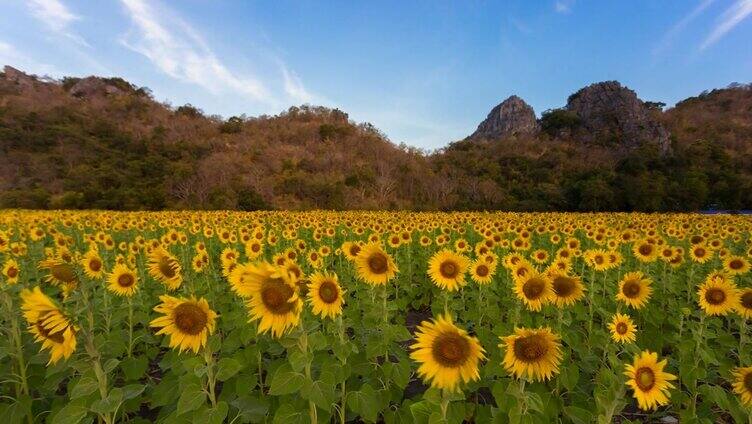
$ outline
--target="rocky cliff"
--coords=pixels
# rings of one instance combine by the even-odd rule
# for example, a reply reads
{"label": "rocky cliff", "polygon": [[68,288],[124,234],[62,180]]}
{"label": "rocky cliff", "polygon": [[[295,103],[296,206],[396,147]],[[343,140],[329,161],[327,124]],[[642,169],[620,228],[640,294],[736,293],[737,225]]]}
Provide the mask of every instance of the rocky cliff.
{"label": "rocky cliff", "polygon": [[533,134],[537,132],[539,128],[533,108],[518,96],[513,95],[492,109],[485,120],[481,122],[477,129],[470,137],[474,139],[499,139],[524,134]]}

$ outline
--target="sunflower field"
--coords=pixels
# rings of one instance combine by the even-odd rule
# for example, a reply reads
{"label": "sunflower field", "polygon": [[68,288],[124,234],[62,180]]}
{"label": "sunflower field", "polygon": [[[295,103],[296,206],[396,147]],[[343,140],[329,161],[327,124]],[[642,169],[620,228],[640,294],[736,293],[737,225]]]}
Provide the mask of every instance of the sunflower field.
{"label": "sunflower field", "polygon": [[0,305],[3,336],[0,340],[0,418],[3,423],[348,423],[609,423],[613,422],[752,423],[752,342],[748,322],[752,317],[752,218],[743,216],[529,213],[287,212],[141,212],[0,210]]}

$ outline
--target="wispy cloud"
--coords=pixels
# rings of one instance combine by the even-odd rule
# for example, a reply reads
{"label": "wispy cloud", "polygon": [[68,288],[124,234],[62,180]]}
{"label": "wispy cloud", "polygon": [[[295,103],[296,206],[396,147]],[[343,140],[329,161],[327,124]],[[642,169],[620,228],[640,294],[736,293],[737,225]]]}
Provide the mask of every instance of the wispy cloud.
{"label": "wispy cloud", "polygon": [[29,0],[28,5],[33,16],[44,24],[48,29],[54,33],[67,38],[77,43],[89,47],[88,43],[79,35],[74,32],[69,28],[72,23],[81,19],[80,17],[72,12],[59,0]]}
{"label": "wispy cloud", "polygon": [[[270,65],[273,73],[277,75],[270,80],[251,73],[234,71],[215,54],[199,31],[166,9],[155,10],[159,5],[154,2],[142,0],[120,0],[133,24],[132,30],[121,38],[121,43],[129,49],[145,56],[162,72],[178,80],[199,86],[213,94],[237,94],[265,105],[266,110],[277,109],[287,103],[302,103],[312,101],[315,97],[305,87],[300,77],[279,58],[268,52],[260,52],[266,65]],[[263,62],[257,66],[264,66]]]}
{"label": "wispy cloud", "polygon": [[737,0],[734,4],[727,9],[720,17],[720,21],[709,35],[704,40],[699,47],[700,51],[704,50],[717,42],[744,20],[752,13],[752,0]]}
{"label": "wispy cloud", "polygon": [[575,0],[556,0],[555,5],[554,3],[554,8],[557,13],[561,13],[563,14],[570,13],[573,6],[575,2]]}
{"label": "wispy cloud", "polygon": [[716,1],[714,0],[701,0],[693,9],[673,25],[669,29],[655,46],[652,51],[653,56],[657,56],[668,48],[676,37],[679,34],[692,22],[697,18],[711,5]]}
{"label": "wispy cloud", "polygon": [[0,40],[0,65],[10,65],[19,68],[25,72],[40,75],[52,75],[57,76],[61,75],[58,69],[51,65],[43,63],[39,63],[21,52],[19,49],[7,42]]}

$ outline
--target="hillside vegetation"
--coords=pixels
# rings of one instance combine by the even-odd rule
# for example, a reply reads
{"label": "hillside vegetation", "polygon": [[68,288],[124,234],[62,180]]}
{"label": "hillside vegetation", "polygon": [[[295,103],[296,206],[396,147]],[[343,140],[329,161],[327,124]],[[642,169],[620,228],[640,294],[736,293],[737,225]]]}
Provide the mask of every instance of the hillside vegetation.
{"label": "hillside vegetation", "polygon": [[614,146],[611,132],[608,140],[600,140],[598,134],[588,138],[566,112],[546,113],[540,124],[543,131],[510,136],[500,140],[470,139],[455,142],[440,151],[429,153],[390,142],[385,135],[368,123],[355,123],[341,110],[304,105],[274,116],[218,118],[190,105],[173,107],[155,101],[148,90],[118,78],[66,78],[60,81],[34,77],[8,67],[0,76],[0,208],[187,209],[385,209],[446,210],[455,209],[556,210],[633,210],[656,211],[752,208],[752,89],[739,85],[689,98],[665,112],[655,112],[670,134],[669,151],[650,143],[629,144],[628,149]]}

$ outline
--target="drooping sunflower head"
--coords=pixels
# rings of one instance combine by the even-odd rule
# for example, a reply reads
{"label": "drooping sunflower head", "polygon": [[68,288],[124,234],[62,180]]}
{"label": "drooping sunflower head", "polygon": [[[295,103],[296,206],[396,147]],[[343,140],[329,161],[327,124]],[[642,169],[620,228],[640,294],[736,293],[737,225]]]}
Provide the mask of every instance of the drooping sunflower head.
{"label": "drooping sunflower head", "polygon": [[615,299],[622,301],[632,308],[639,309],[647,303],[652,292],[651,280],[638,271],[625,274],[621,281],[619,283],[618,292]]}
{"label": "drooping sunflower head", "polygon": [[479,379],[478,362],[485,359],[484,351],[476,337],[469,336],[466,331],[454,325],[450,316],[441,316],[431,321],[424,321],[417,329],[415,343],[410,347],[413,351],[410,356],[419,363],[418,374],[433,387],[451,391],[455,391],[461,383],[465,383]]}
{"label": "drooping sunflower head", "polygon": [[130,297],[138,290],[138,278],[136,273],[124,264],[116,264],[109,276],[108,281],[108,289],[113,292],[121,296],[125,296]]}
{"label": "drooping sunflower head", "polygon": [[573,304],[584,297],[585,288],[578,276],[574,276],[557,270],[553,270],[548,273],[551,282],[554,295],[552,299],[555,304],[559,307],[569,306]]}
{"label": "drooping sunflower head", "polygon": [[245,267],[245,273],[242,278],[243,292],[247,294],[248,299],[246,305],[249,311],[250,321],[259,321],[258,328],[259,334],[270,330],[274,337],[281,337],[286,330],[295,326],[299,323],[299,319],[302,308],[302,301],[299,296],[297,283],[291,277],[286,268],[263,262],[258,264],[253,264]]}
{"label": "drooping sunflower head", "polygon": [[734,392],[739,395],[741,399],[741,403],[749,407],[752,407],[752,367],[739,367],[734,370],[733,374],[734,378],[733,385]]}
{"label": "drooping sunflower head", "polygon": [[428,274],[433,282],[441,288],[450,291],[455,291],[465,284],[465,273],[469,265],[469,260],[464,256],[453,252],[447,249],[443,249],[433,255],[429,261]]}
{"label": "drooping sunflower head", "polygon": [[532,269],[523,276],[515,280],[514,290],[518,298],[522,300],[528,309],[535,311],[540,311],[542,306],[552,301],[555,295],[550,278],[546,275]]}
{"label": "drooping sunflower head", "polygon": [[149,275],[166,286],[170,290],[175,290],[181,286],[183,280],[181,272],[182,268],[178,260],[168,252],[165,248],[158,246],[151,251],[148,256],[148,269]]}
{"label": "drooping sunflower head", "polygon": [[57,363],[62,358],[68,359],[76,349],[76,329],[62,311],[56,306],[52,300],[43,293],[38,286],[31,290],[26,289],[21,292],[22,303],[21,308],[28,325],[29,332],[34,335],[36,341],[42,343],[42,350],[50,350],[50,358],[48,365]]}
{"label": "drooping sunflower head", "polygon": [[668,390],[675,387],[669,382],[676,379],[675,375],[662,371],[667,364],[667,360],[658,361],[657,353],[644,351],[635,357],[633,364],[626,364],[626,369],[624,374],[628,377],[627,385],[633,390],[635,399],[637,399],[640,408],[647,411],[657,409],[657,407],[668,403]]}
{"label": "drooping sunflower head", "polygon": [[511,373],[517,378],[525,377],[537,381],[547,380],[559,372],[559,366],[562,356],[560,338],[547,327],[535,329],[523,328],[516,328],[513,334],[502,338],[502,342],[499,346],[506,349],[503,364],[506,370]]}
{"label": "drooping sunflower head", "polygon": [[311,304],[313,313],[324,318],[333,318],[342,313],[342,306],[344,302],[343,296],[344,292],[340,286],[336,274],[323,272],[311,275],[308,287],[308,302]]}
{"label": "drooping sunflower head", "polygon": [[170,336],[169,347],[178,348],[181,353],[189,348],[195,353],[206,344],[208,338],[215,330],[217,314],[210,308],[207,301],[202,298],[198,299],[194,297],[188,298],[178,298],[162,294],[160,298],[161,303],[154,308],[161,316],[151,321],[150,326],[154,328],[159,328],[157,335],[165,334]]}
{"label": "drooping sunflower head", "polygon": [[631,319],[628,315],[617,313],[611,322],[608,326],[611,333],[611,336],[614,341],[622,343],[630,343],[636,341],[636,327]]}
{"label": "drooping sunflower head", "polygon": [[698,292],[699,303],[704,312],[709,315],[725,315],[738,307],[739,301],[739,292],[735,285],[731,280],[718,277],[706,278],[708,279],[699,287]]}
{"label": "drooping sunflower head", "polygon": [[78,277],[72,264],[58,257],[49,257],[39,263],[39,269],[47,271],[46,281],[51,283],[54,285],[76,285],[78,281]]}
{"label": "drooping sunflower head", "polygon": [[355,261],[359,278],[369,284],[376,285],[381,285],[385,284],[397,274],[398,270],[391,256],[383,250],[381,246],[377,243],[369,243],[361,248]]}

